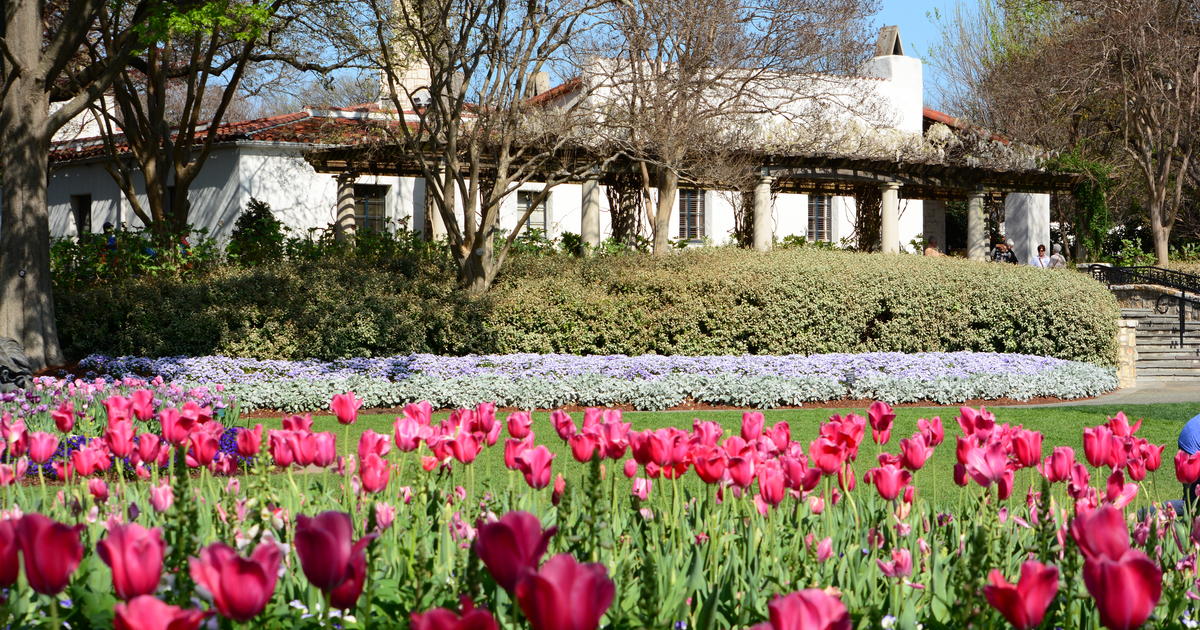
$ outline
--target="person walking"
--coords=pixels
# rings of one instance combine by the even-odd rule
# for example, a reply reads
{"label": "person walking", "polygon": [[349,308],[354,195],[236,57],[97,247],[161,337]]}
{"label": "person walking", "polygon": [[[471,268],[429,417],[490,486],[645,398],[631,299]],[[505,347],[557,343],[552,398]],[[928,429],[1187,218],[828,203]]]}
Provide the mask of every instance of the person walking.
{"label": "person walking", "polygon": [[1053,244],[1052,249],[1052,254],[1050,257],[1050,268],[1052,269],[1065,268],[1067,264],[1066,260],[1062,253],[1062,244]]}

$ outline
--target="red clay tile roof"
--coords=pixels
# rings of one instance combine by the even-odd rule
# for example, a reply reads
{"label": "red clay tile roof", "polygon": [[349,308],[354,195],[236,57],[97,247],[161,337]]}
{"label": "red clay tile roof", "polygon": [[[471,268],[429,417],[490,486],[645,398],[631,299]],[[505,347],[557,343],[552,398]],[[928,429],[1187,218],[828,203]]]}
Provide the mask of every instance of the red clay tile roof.
{"label": "red clay tile roof", "polygon": [[[315,116],[308,112],[297,112],[277,116],[223,124],[219,128],[215,143],[246,141],[316,144],[353,144],[376,138],[382,139],[384,126],[396,123],[387,121],[353,118]],[[106,155],[107,151],[101,136],[58,142],[51,145],[50,162],[62,162]],[[206,131],[202,129],[196,132],[196,141],[201,141]],[[128,147],[122,143],[117,145],[118,152],[125,153]]]}
{"label": "red clay tile roof", "polygon": [[926,128],[932,124],[937,123],[942,123],[953,129],[967,131],[975,131],[985,135],[989,135],[992,140],[1006,144],[1010,143],[1010,140],[998,134],[991,133],[973,124],[940,111],[925,107],[923,109],[923,116]]}

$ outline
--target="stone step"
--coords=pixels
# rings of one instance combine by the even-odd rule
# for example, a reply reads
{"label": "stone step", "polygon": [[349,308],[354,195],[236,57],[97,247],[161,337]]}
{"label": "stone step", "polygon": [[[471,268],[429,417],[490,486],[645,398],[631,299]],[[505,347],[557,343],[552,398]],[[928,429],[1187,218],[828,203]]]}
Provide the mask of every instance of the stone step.
{"label": "stone step", "polygon": [[1137,377],[1139,380],[1180,380],[1184,379],[1191,380],[1195,380],[1200,384],[1200,370],[1146,368],[1144,369],[1139,366],[1137,370]]}

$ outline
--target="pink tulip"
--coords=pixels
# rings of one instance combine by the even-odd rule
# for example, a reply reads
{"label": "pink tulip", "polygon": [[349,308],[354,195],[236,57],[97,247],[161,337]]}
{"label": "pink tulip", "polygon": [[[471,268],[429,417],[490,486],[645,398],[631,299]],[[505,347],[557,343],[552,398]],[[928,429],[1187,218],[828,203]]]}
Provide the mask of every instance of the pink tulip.
{"label": "pink tulip", "polygon": [[154,593],[161,577],[165,547],[159,528],[147,529],[135,523],[124,525],[114,525],[109,528],[108,535],[96,545],[96,550],[101,560],[110,567],[112,573],[113,593],[120,599],[129,601],[136,597]]}
{"label": "pink tulip", "polygon": [[0,521],[0,588],[9,588],[18,581],[20,567],[19,558],[20,543],[17,534],[17,527],[20,519],[6,518]]}
{"label": "pink tulip", "polygon": [[264,426],[260,423],[252,429],[243,429],[238,431],[236,435],[236,446],[239,454],[243,457],[255,457],[261,449]]}
{"label": "pink tulip", "polygon": [[63,401],[58,408],[50,413],[59,431],[65,434],[70,432],[73,428],[75,423],[75,415],[73,403],[69,401]]}
{"label": "pink tulip", "polygon": [[1128,419],[1123,411],[1119,411],[1115,417],[1109,418],[1107,425],[1109,429],[1115,436],[1124,438],[1133,436],[1138,431],[1142,424],[1141,418],[1132,426],[1129,424]]}
{"label": "pink tulip", "polygon": [[313,421],[311,414],[297,414],[283,418],[281,422],[282,429],[285,431],[297,431],[305,433],[311,432]]}
{"label": "pink tulip", "polygon": [[912,476],[911,472],[893,464],[890,464],[868,470],[863,480],[873,485],[884,500],[892,501],[899,497],[905,487],[911,482]]}
{"label": "pink tulip", "polygon": [[1075,462],[1075,457],[1074,450],[1069,447],[1062,446],[1055,447],[1051,454],[1047,456],[1039,470],[1047,480],[1052,483],[1070,480],[1072,466]]}
{"label": "pink tulip", "polygon": [[165,478],[158,486],[151,486],[149,491],[150,495],[150,502],[155,511],[159,513],[165,512],[172,506],[174,498],[172,489]]}
{"label": "pink tulip", "polygon": [[1084,451],[1087,460],[1094,467],[1106,466],[1111,458],[1112,432],[1104,425],[1084,429],[1083,434]]}
{"label": "pink tulip", "polygon": [[653,482],[649,479],[639,477],[632,480],[631,494],[640,501],[646,501],[651,493]]}
{"label": "pink tulip", "polygon": [[248,559],[240,557],[234,549],[223,543],[217,542],[202,549],[198,558],[190,558],[190,573],[193,580],[211,594],[214,608],[224,617],[241,622],[249,621],[263,611],[274,593],[282,554],[275,544],[267,542],[260,544]]}
{"label": "pink tulip", "polygon": [[966,470],[973,480],[981,486],[986,487],[1003,479],[1007,470],[1007,460],[1003,445],[998,442],[993,442],[986,447],[974,448],[970,450],[966,456]]}
{"label": "pink tulip", "polygon": [[109,426],[122,421],[128,421],[132,419],[131,401],[127,398],[118,395],[114,395],[104,400],[103,405],[106,410],[107,419]]}
{"label": "pink tulip", "polygon": [[483,609],[475,609],[470,599],[464,596],[460,614],[445,608],[438,608],[422,613],[412,613],[411,617],[410,630],[498,630],[499,626],[491,614]]}
{"label": "pink tulip", "polygon": [[144,433],[137,436],[136,445],[136,455],[140,461],[150,464],[156,463],[160,456],[165,458],[166,454],[162,446],[162,442],[157,435],[150,433]]}
{"label": "pink tulip", "polygon": [[533,630],[596,630],[602,616],[612,603],[616,588],[602,564],[581,564],[568,554],[560,554],[550,559],[535,573],[527,575],[516,586],[515,593],[517,601]]}
{"label": "pink tulip", "polygon": [[1013,455],[1022,468],[1037,466],[1041,459],[1043,437],[1040,432],[1022,429],[1018,429],[1014,433],[1012,439]]}
{"label": "pink tulip", "polygon": [[195,421],[182,415],[178,409],[170,408],[165,408],[159,411],[160,424],[162,429],[162,437],[175,446],[183,446],[187,441],[190,434],[195,426]]}
{"label": "pink tulip", "polygon": [[54,595],[65,589],[83,556],[83,547],[79,539],[83,525],[69,526],[54,521],[40,514],[30,513],[23,516],[16,522],[15,531],[24,560],[26,579],[33,590],[44,595]]}
{"label": "pink tulip", "polygon": [[360,479],[363,489],[370,493],[378,493],[387,487],[390,477],[390,464],[375,453],[370,453],[360,464]]}
{"label": "pink tulip", "polygon": [[978,410],[963,406],[960,410],[960,414],[956,419],[964,434],[982,440],[986,440],[990,437],[995,426],[995,416],[982,407]]}
{"label": "pink tulip", "polygon": [[555,410],[550,415],[551,422],[561,439],[566,440],[577,431],[576,425],[569,414],[561,410]]}
{"label": "pink tulip", "polygon": [[944,440],[944,428],[940,417],[936,417],[931,420],[921,419],[918,420],[918,430],[925,439],[928,445],[935,447],[941,444]]}
{"label": "pink tulip", "polygon": [[543,445],[539,445],[534,448],[526,450],[517,457],[517,463],[529,486],[534,489],[542,489],[549,485],[551,476],[551,470],[552,460],[556,457]]}
{"label": "pink tulip", "polygon": [[845,605],[836,598],[819,589],[807,589],[775,598],[768,606],[770,622],[754,626],[750,630],[851,630],[851,620]]}
{"label": "pink tulip", "polygon": [[220,447],[219,442],[216,438],[205,432],[198,431],[191,434],[189,440],[191,447],[191,453],[198,466],[208,466],[213,460]]}
{"label": "pink tulip", "polygon": [[107,501],[109,497],[109,490],[107,484],[102,479],[96,478],[88,480],[88,486],[89,492],[97,503],[103,503]]}
{"label": "pink tulip", "polygon": [[520,470],[520,465],[517,460],[520,455],[526,451],[534,447],[534,443],[532,435],[522,439],[506,439],[504,447],[504,462],[507,469],[514,470]]}
{"label": "pink tulip", "polygon": [[107,430],[104,433],[104,440],[110,451],[118,458],[127,458],[132,453],[135,430],[131,420],[126,419],[115,421],[110,420]]}
{"label": "pink tulip", "polygon": [[4,444],[9,451],[10,456],[15,457],[21,457],[25,452],[27,445],[27,440],[28,432],[23,418],[13,418],[9,413],[4,413],[0,418],[0,434],[3,438]]}
{"label": "pink tulip", "polygon": [[429,437],[431,432],[429,427],[406,415],[402,417],[397,417],[393,426],[394,430],[393,435],[394,441],[398,449],[403,452],[409,452],[414,450],[419,446],[421,441]]}
{"label": "pink tulip", "polygon": [[472,463],[477,457],[482,450],[482,446],[479,441],[473,434],[468,433],[464,433],[446,442],[452,456],[461,463],[468,464]]}
{"label": "pink tulip", "polygon": [[368,429],[361,434],[358,446],[358,455],[360,460],[365,458],[369,454],[373,453],[381,457],[385,457],[391,448],[391,444],[389,436],[372,431]]}
{"label": "pink tulip", "polygon": [[1200,479],[1200,453],[1188,454],[1183,451],[1178,451],[1174,458],[1176,478],[1183,484],[1190,485]]}
{"label": "pink tulip", "polygon": [[532,418],[530,414],[526,412],[513,412],[508,415],[506,423],[509,434],[514,438],[518,439],[522,439],[528,436],[530,432],[532,423]]}
{"label": "pink tulip", "polygon": [[143,389],[137,389],[130,396],[130,407],[134,417],[141,421],[145,421],[151,419],[154,415],[154,395],[151,390]]}
{"label": "pink tulip", "polygon": [[927,445],[924,436],[919,433],[910,438],[902,439],[899,441],[901,460],[901,465],[914,472],[922,468],[933,452],[933,448]]}
{"label": "pink tulip", "polygon": [[872,431],[872,436],[875,442],[879,444],[884,444],[888,442],[890,438],[890,433],[895,417],[895,413],[891,406],[884,402],[880,401],[875,401],[870,407],[868,411],[868,418]]}
{"label": "pink tulip", "polygon": [[748,442],[752,442],[758,439],[762,434],[765,422],[764,415],[760,412],[743,412],[740,436]]}
{"label": "pink tulip", "polygon": [[693,453],[693,465],[696,473],[705,483],[712,484],[721,480],[726,470],[727,462],[726,456],[721,450],[710,447],[700,447]]}
{"label": "pink tulip", "polygon": [[823,563],[831,557],[833,552],[831,537],[826,537],[818,543],[816,550],[816,558],[819,563]]}
{"label": "pink tulip", "polygon": [[304,574],[312,584],[332,596],[331,605],[338,608],[350,608],[357,602],[365,577],[365,548],[378,534],[371,534],[356,541],[353,540],[353,526],[348,513],[328,511],[311,518],[304,515],[297,515],[295,546]]}
{"label": "pink tulip", "polygon": [[835,442],[825,438],[818,438],[809,445],[808,455],[812,460],[812,464],[824,474],[828,475],[833,474],[840,470],[847,454],[845,450]]}
{"label": "pink tulip", "polygon": [[114,617],[113,626],[114,630],[197,630],[201,624],[211,613],[190,609],[185,610],[165,603],[150,595],[141,595],[126,602],[118,602],[114,607]]}
{"label": "pink tulip", "polygon": [[984,595],[990,605],[1001,613],[1009,623],[1019,630],[1028,630],[1041,624],[1047,608],[1056,596],[1059,584],[1057,568],[1034,561],[1027,561],[1022,565],[1019,581],[1016,585],[1007,582],[999,570],[993,569],[989,575],[990,584],[983,587]]}
{"label": "pink tulip", "polygon": [[333,396],[330,407],[337,417],[339,423],[346,425],[353,424],[357,419],[358,411],[363,404],[363,400],[356,397],[353,391],[342,394],[337,394]]}
{"label": "pink tulip", "polygon": [[495,522],[479,524],[473,550],[499,585],[511,592],[525,575],[536,571],[540,561],[557,529],[553,527],[543,530],[539,518],[527,512],[512,510]]}
{"label": "pink tulip", "polygon": [[578,462],[585,463],[591,461],[595,454],[598,445],[595,437],[584,433],[578,433],[570,437],[568,441],[573,456]]}
{"label": "pink tulip", "polygon": [[1129,549],[1118,560],[1103,556],[1085,561],[1083,569],[1084,584],[1095,600],[1102,625],[1112,630],[1122,630],[1141,627],[1153,612],[1162,594],[1162,572],[1146,554],[1139,550]]}
{"label": "pink tulip", "polygon": [[320,467],[326,467],[331,465],[337,460],[336,437],[332,432],[311,433],[305,437],[302,443],[304,462]]}
{"label": "pink tulip", "polygon": [[877,564],[884,575],[888,577],[897,578],[906,577],[912,574],[912,561],[911,552],[907,549],[901,548],[892,550],[892,559],[889,561],[877,560]]}
{"label": "pink tulip", "polygon": [[58,437],[52,434],[43,432],[34,432],[29,434],[28,441],[28,453],[31,460],[38,464],[43,464],[52,459],[59,445],[59,441]]}

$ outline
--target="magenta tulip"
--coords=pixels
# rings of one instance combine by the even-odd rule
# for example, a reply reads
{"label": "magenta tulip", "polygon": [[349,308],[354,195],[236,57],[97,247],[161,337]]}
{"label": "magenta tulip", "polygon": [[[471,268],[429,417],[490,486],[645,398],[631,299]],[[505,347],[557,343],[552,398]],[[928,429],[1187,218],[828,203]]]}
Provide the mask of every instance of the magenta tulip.
{"label": "magenta tulip", "polygon": [[96,545],[96,550],[101,560],[111,568],[113,579],[113,592],[120,599],[128,601],[138,596],[152,594],[158,586],[162,571],[165,546],[159,528],[147,529],[135,523],[125,525],[117,524],[110,527],[108,535]]}
{"label": "magenta tulip", "polygon": [[944,440],[944,428],[940,417],[935,417],[931,420],[923,419],[918,419],[918,430],[925,439],[928,445],[935,447],[941,444]]}
{"label": "magenta tulip", "polygon": [[1012,439],[1013,454],[1020,466],[1024,468],[1036,466],[1041,459],[1043,437],[1040,432],[1022,429],[1018,429],[1014,433]]}
{"label": "magenta tulip", "polygon": [[1200,453],[1190,454],[1183,451],[1178,451],[1174,458],[1176,478],[1182,483],[1190,485],[1200,479]]}
{"label": "magenta tulip", "polygon": [[2,519],[0,523],[0,588],[9,588],[18,580],[20,567],[18,554],[20,547],[17,531],[18,519]]}
{"label": "magenta tulip", "polygon": [[884,402],[880,401],[875,401],[870,407],[868,411],[868,420],[872,430],[872,436],[874,441],[879,444],[885,444],[889,441],[891,429],[895,418],[895,413],[891,406]]}
{"label": "magenta tulip", "polygon": [[127,458],[133,452],[135,429],[131,420],[126,419],[118,421],[110,421],[108,427],[104,433],[104,441],[113,455],[119,458]]}
{"label": "magenta tulip", "polygon": [[28,454],[31,460],[38,464],[43,464],[52,459],[58,447],[59,443],[58,437],[52,434],[44,432],[34,432],[29,434],[28,441]]}
{"label": "magenta tulip", "polygon": [[274,593],[282,554],[275,544],[267,542],[260,544],[248,559],[238,556],[234,549],[223,543],[217,542],[202,549],[198,558],[190,558],[190,574],[195,582],[206,589],[212,596],[213,605],[221,616],[240,622],[248,621],[262,612]]}
{"label": "magenta tulip", "polygon": [[364,490],[370,493],[376,493],[385,489],[389,483],[390,475],[390,464],[374,452],[361,461],[359,471],[361,484]]}
{"label": "magenta tulip", "polygon": [[1019,630],[1028,630],[1041,624],[1047,608],[1056,596],[1059,585],[1057,568],[1034,561],[1027,561],[1022,566],[1018,583],[1014,585],[1007,582],[999,570],[992,570],[989,576],[990,584],[983,587],[983,594],[991,606],[1000,612],[1009,623]]}
{"label": "magenta tulip", "polygon": [[899,443],[900,449],[900,459],[901,465],[909,470],[914,472],[922,468],[933,452],[933,448],[927,444],[924,436],[919,433],[910,438],[901,439]]}
{"label": "magenta tulip", "polygon": [[543,445],[539,445],[534,448],[525,451],[516,457],[517,463],[529,486],[535,489],[542,489],[549,485],[551,478],[551,470],[552,460],[556,457]]}
{"label": "magenta tulip", "polygon": [[1086,459],[1093,467],[1107,466],[1111,458],[1112,432],[1104,425],[1095,427],[1084,429],[1083,434],[1083,442]]}
{"label": "magenta tulip", "polygon": [[118,602],[114,607],[114,617],[113,626],[114,630],[196,630],[211,613],[190,609],[185,610],[165,603],[152,596],[143,595],[131,599],[128,603]]}
{"label": "magenta tulip", "polygon": [[422,613],[412,613],[411,617],[410,630],[498,630],[499,626],[493,617],[486,609],[475,609],[470,599],[464,596],[460,614],[445,608],[438,608]]}
{"label": "magenta tulip", "polygon": [[892,501],[899,497],[905,487],[911,482],[912,476],[910,471],[891,463],[869,470],[864,477],[865,481],[873,485],[884,500]]}
{"label": "magenta tulip", "polygon": [[612,603],[616,588],[602,564],[581,564],[568,554],[560,554],[547,561],[538,572],[526,575],[516,586],[515,593],[517,601],[533,630],[596,630],[602,616]]}
{"label": "magenta tulip", "polygon": [[54,595],[65,589],[82,558],[84,550],[79,538],[83,525],[69,526],[54,521],[40,514],[32,513],[22,516],[16,523],[16,535],[24,560],[26,578],[32,590],[47,595]]}
{"label": "magenta tulip", "polygon": [[409,452],[415,450],[423,439],[427,438],[431,435],[429,427],[406,415],[402,417],[397,417],[395,421],[393,438],[398,449],[403,452]]}
{"label": "magenta tulip", "polygon": [[510,593],[524,575],[537,570],[540,561],[557,529],[553,527],[543,530],[540,520],[531,513],[520,511],[511,511],[495,522],[478,524],[473,549],[498,584]]}
{"label": "magenta tulip", "polygon": [[1071,477],[1072,465],[1076,463],[1074,450],[1069,447],[1061,446],[1054,448],[1052,452],[1043,462],[1040,471],[1046,479],[1052,483],[1065,481],[1069,481]]}
{"label": "magenta tulip", "polygon": [[339,423],[346,425],[353,424],[357,419],[358,411],[363,404],[363,400],[355,396],[353,391],[342,394],[337,394],[332,397],[330,407],[337,417]]}
{"label": "magenta tulip", "polygon": [[239,454],[243,457],[255,457],[261,449],[264,426],[260,423],[252,429],[243,429],[238,431],[236,435],[236,446]]}
{"label": "magenta tulip", "polygon": [[191,434],[189,440],[191,447],[191,454],[199,466],[208,466],[213,460],[220,447],[218,439],[206,432],[198,431]]}
{"label": "magenta tulip", "polygon": [[[312,517],[298,514],[295,533],[295,546],[304,574],[313,585],[326,592],[333,591],[349,578],[356,569],[350,565],[355,556],[363,551],[376,535],[368,535],[357,541],[353,541],[353,526],[349,513],[327,511]],[[361,579],[358,587],[361,591]]]}
{"label": "magenta tulip", "polygon": [[103,405],[106,411],[107,421],[110,426],[118,422],[131,420],[132,416],[131,401],[127,398],[118,395],[114,395],[104,400]]}
{"label": "magenta tulip", "polygon": [[154,395],[153,391],[146,389],[140,389],[131,393],[129,398],[131,410],[135,418],[141,421],[146,421],[153,417],[154,413]]}
{"label": "magenta tulip", "polygon": [[68,433],[73,429],[75,422],[75,414],[73,405],[70,401],[66,401],[60,404],[58,408],[51,412],[52,419],[60,432],[64,433]]}
{"label": "magenta tulip", "polygon": [[532,418],[530,414],[526,412],[513,412],[508,415],[506,422],[508,432],[512,438],[522,439],[528,436],[530,432],[532,424]]}
{"label": "magenta tulip", "polygon": [[741,437],[748,442],[752,442],[758,439],[762,435],[765,421],[764,416],[761,412],[744,412],[742,416],[741,432],[740,433]]}
{"label": "magenta tulip", "polygon": [[841,601],[819,589],[807,589],[775,598],[768,606],[770,622],[756,626],[751,630],[851,630],[851,621],[847,609]]}
{"label": "magenta tulip", "polygon": [[1103,556],[1086,560],[1083,569],[1084,582],[1089,592],[1093,597],[1100,615],[1101,624],[1111,630],[1125,630],[1141,627],[1151,615],[1162,594],[1162,572],[1144,552],[1130,548],[1118,560]]}

